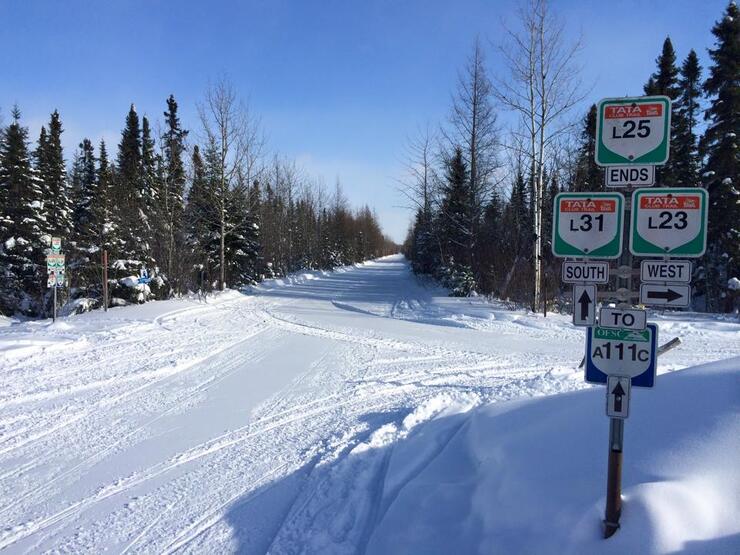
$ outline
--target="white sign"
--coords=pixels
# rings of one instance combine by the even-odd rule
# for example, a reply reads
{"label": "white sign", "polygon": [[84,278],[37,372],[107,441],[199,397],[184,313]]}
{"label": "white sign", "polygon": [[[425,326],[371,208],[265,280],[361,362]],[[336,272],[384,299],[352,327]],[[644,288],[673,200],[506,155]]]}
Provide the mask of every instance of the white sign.
{"label": "white sign", "polygon": [[615,329],[605,328],[600,326],[589,328],[587,332],[586,364],[585,381],[589,383],[597,383],[606,384],[608,376],[617,375],[631,378],[632,386],[639,387],[654,387],[656,370],[658,327],[650,322],[644,330]]}
{"label": "white sign", "polygon": [[624,197],[619,193],[559,193],[554,200],[554,217],[552,251],[555,256],[581,258],[585,257],[610,259],[619,257],[622,249],[622,234]]}
{"label": "white sign", "polygon": [[608,166],[605,170],[607,187],[625,187],[629,186],[636,187],[646,187],[653,186],[655,182],[655,166],[651,165],[636,165],[632,166]]}
{"label": "white sign", "polygon": [[596,144],[595,161],[601,166],[642,164],[658,165],[665,164],[669,157],[671,100],[666,96],[618,98],[605,99],[599,102],[597,114]]}
{"label": "white sign", "polygon": [[590,283],[607,284],[609,280],[609,265],[607,261],[595,262],[567,261],[562,263],[561,276],[563,283]]}
{"label": "white sign", "polygon": [[59,252],[61,248],[61,238],[59,237],[52,237],[51,240],[51,248],[54,253],[59,253]]}
{"label": "white sign", "polygon": [[632,197],[632,227],[630,235],[630,251],[637,256],[666,255],[685,257],[698,257],[704,255],[706,244],[706,229],[708,202],[707,190],[697,188],[667,188],[651,190],[636,190]]}
{"label": "white sign", "polygon": [[684,283],[689,283],[691,280],[691,262],[687,260],[683,261],[659,260],[642,260],[640,268],[641,282],[656,282],[661,283],[665,282]]}
{"label": "white sign", "polygon": [[607,380],[607,402],[606,413],[608,417],[615,418],[626,419],[629,415],[629,407],[631,387],[631,377],[610,375]]}
{"label": "white sign", "polygon": [[605,328],[627,329],[636,330],[642,330],[646,328],[647,322],[646,320],[647,316],[645,310],[633,309],[621,309],[604,307],[600,309],[599,320],[599,326]]}
{"label": "white sign", "polygon": [[573,324],[576,326],[588,327],[586,326],[594,326],[596,321],[596,308],[597,290],[596,285],[584,284],[575,284],[573,287]]}
{"label": "white sign", "polygon": [[666,284],[644,283],[640,287],[640,304],[665,307],[670,308],[684,308],[689,306],[691,298],[691,289],[690,285],[682,284]]}

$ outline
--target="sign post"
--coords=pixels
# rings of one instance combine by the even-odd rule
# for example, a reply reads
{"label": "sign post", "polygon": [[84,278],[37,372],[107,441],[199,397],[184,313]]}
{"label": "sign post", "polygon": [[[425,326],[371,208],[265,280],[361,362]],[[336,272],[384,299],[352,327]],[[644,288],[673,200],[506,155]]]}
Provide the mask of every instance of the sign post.
{"label": "sign post", "polygon": [[47,286],[53,289],[53,310],[52,314],[53,322],[56,320],[57,304],[57,288],[65,286],[65,255],[58,252],[61,247],[61,240],[58,238],[53,238],[51,251],[47,255],[46,259],[47,265]]}

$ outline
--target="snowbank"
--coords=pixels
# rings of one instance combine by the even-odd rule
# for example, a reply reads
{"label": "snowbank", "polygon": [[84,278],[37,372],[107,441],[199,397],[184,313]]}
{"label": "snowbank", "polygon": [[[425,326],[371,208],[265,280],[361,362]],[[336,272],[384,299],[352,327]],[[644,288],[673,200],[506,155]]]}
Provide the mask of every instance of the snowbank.
{"label": "snowbank", "polygon": [[[633,390],[632,413],[625,426],[622,529],[610,540],[601,539],[606,479],[608,420],[604,414],[604,389],[600,387],[548,397],[490,405],[473,411],[466,423],[438,456],[400,491],[374,530],[367,553],[570,553],[577,554],[674,553],[740,554],[740,357],[660,376],[655,390]],[[423,452],[445,428],[435,420],[408,438],[403,453]],[[385,484],[397,482],[393,457]]]}

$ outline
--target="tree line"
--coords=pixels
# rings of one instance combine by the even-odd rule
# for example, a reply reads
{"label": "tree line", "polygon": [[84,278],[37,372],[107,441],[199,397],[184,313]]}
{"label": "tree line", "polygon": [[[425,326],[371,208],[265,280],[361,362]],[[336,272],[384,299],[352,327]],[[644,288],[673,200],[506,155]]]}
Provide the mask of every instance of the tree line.
{"label": "tree line", "polygon": [[[483,293],[525,304],[538,311],[562,298],[559,280],[560,262],[551,255],[553,197],[560,191],[605,191],[604,172],[595,162],[596,105],[591,106],[579,122],[572,112],[586,99],[575,56],[582,45],[565,42],[562,23],[551,13],[545,0],[530,0],[520,9],[517,28],[506,29],[506,38],[498,50],[509,72],[503,75],[489,75],[481,42],[476,40],[473,51],[460,74],[448,121],[434,129],[425,129],[409,142],[408,170],[403,189],[415,209],[415,217],[403,247],[417,273],[432,274],[457,295]],[[666,37],[653,74],[646,77],[645,95],[666,95],[672,99],[672,129],[669,161],[656,170],[657,186],[705,187],[710,195],[707,255],[695,262],[694,288],[697,307],[712,311],[735,310],[740,293],[740,191],[738,187],[738,135],[740,128],[740,21],[737,6],[731,1],[712,29],[715,46],[708,51],[712,63],[705,73],[693,48],[679,66],[671,39]],[[497,122],[497,109],[511,110],[517,117],[517,124],[505,134]]]}
{"label": "tree line", "polygon": [[[55,109],[32,149],[18,106],[12,108],[10,123],[0,129],[0,314],[46,315],[51,311],[51,296],[46,288],[46,257],[52,237],[61,237],[66,256],[69,311],[80,311],[102,306],[103,252],[108,251],[109,305],[168,298],[182,293],[237,287],[302,269],[329,269],[398,251],[398,247],[382,233],[376,214],[367,206],[353,211],[338,184],[332,193],[286,158],[268,156],[259,121],[239,99],[231,84],[223,79],[209,88],[199,108],[199,141],[195,141],[181,123],[174,95],[167,98],[162,122],[156,122],[156,131],[146,116],[140,117],[132,103],[114,156],[107,144],[83,138],[68,165],[62,145],[63,126],[60,114]],[[144,269],[151,280],[148,284],[137,283]]]}

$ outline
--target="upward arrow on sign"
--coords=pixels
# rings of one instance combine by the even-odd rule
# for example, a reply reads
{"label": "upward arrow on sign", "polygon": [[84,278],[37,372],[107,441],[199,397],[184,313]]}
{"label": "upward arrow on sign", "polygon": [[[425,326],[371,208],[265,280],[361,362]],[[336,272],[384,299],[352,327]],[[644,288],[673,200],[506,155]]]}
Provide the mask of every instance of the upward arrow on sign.
{"label": "upward arrow on sign", "polygon": [[591,297],[588,294],[587,290],[584,290],[578,301],[580,306],[580,312],[581,320],[587,320],[589,312],[589,307],[592,301]]}
{"label": "upward arrow on sign", "polygon": [[622,411],[622,399],[625,394],[625,392],[620,383],[618,381],[616,387],[612,390],[612,394],[615,395],[614,409],[617,413]]}

